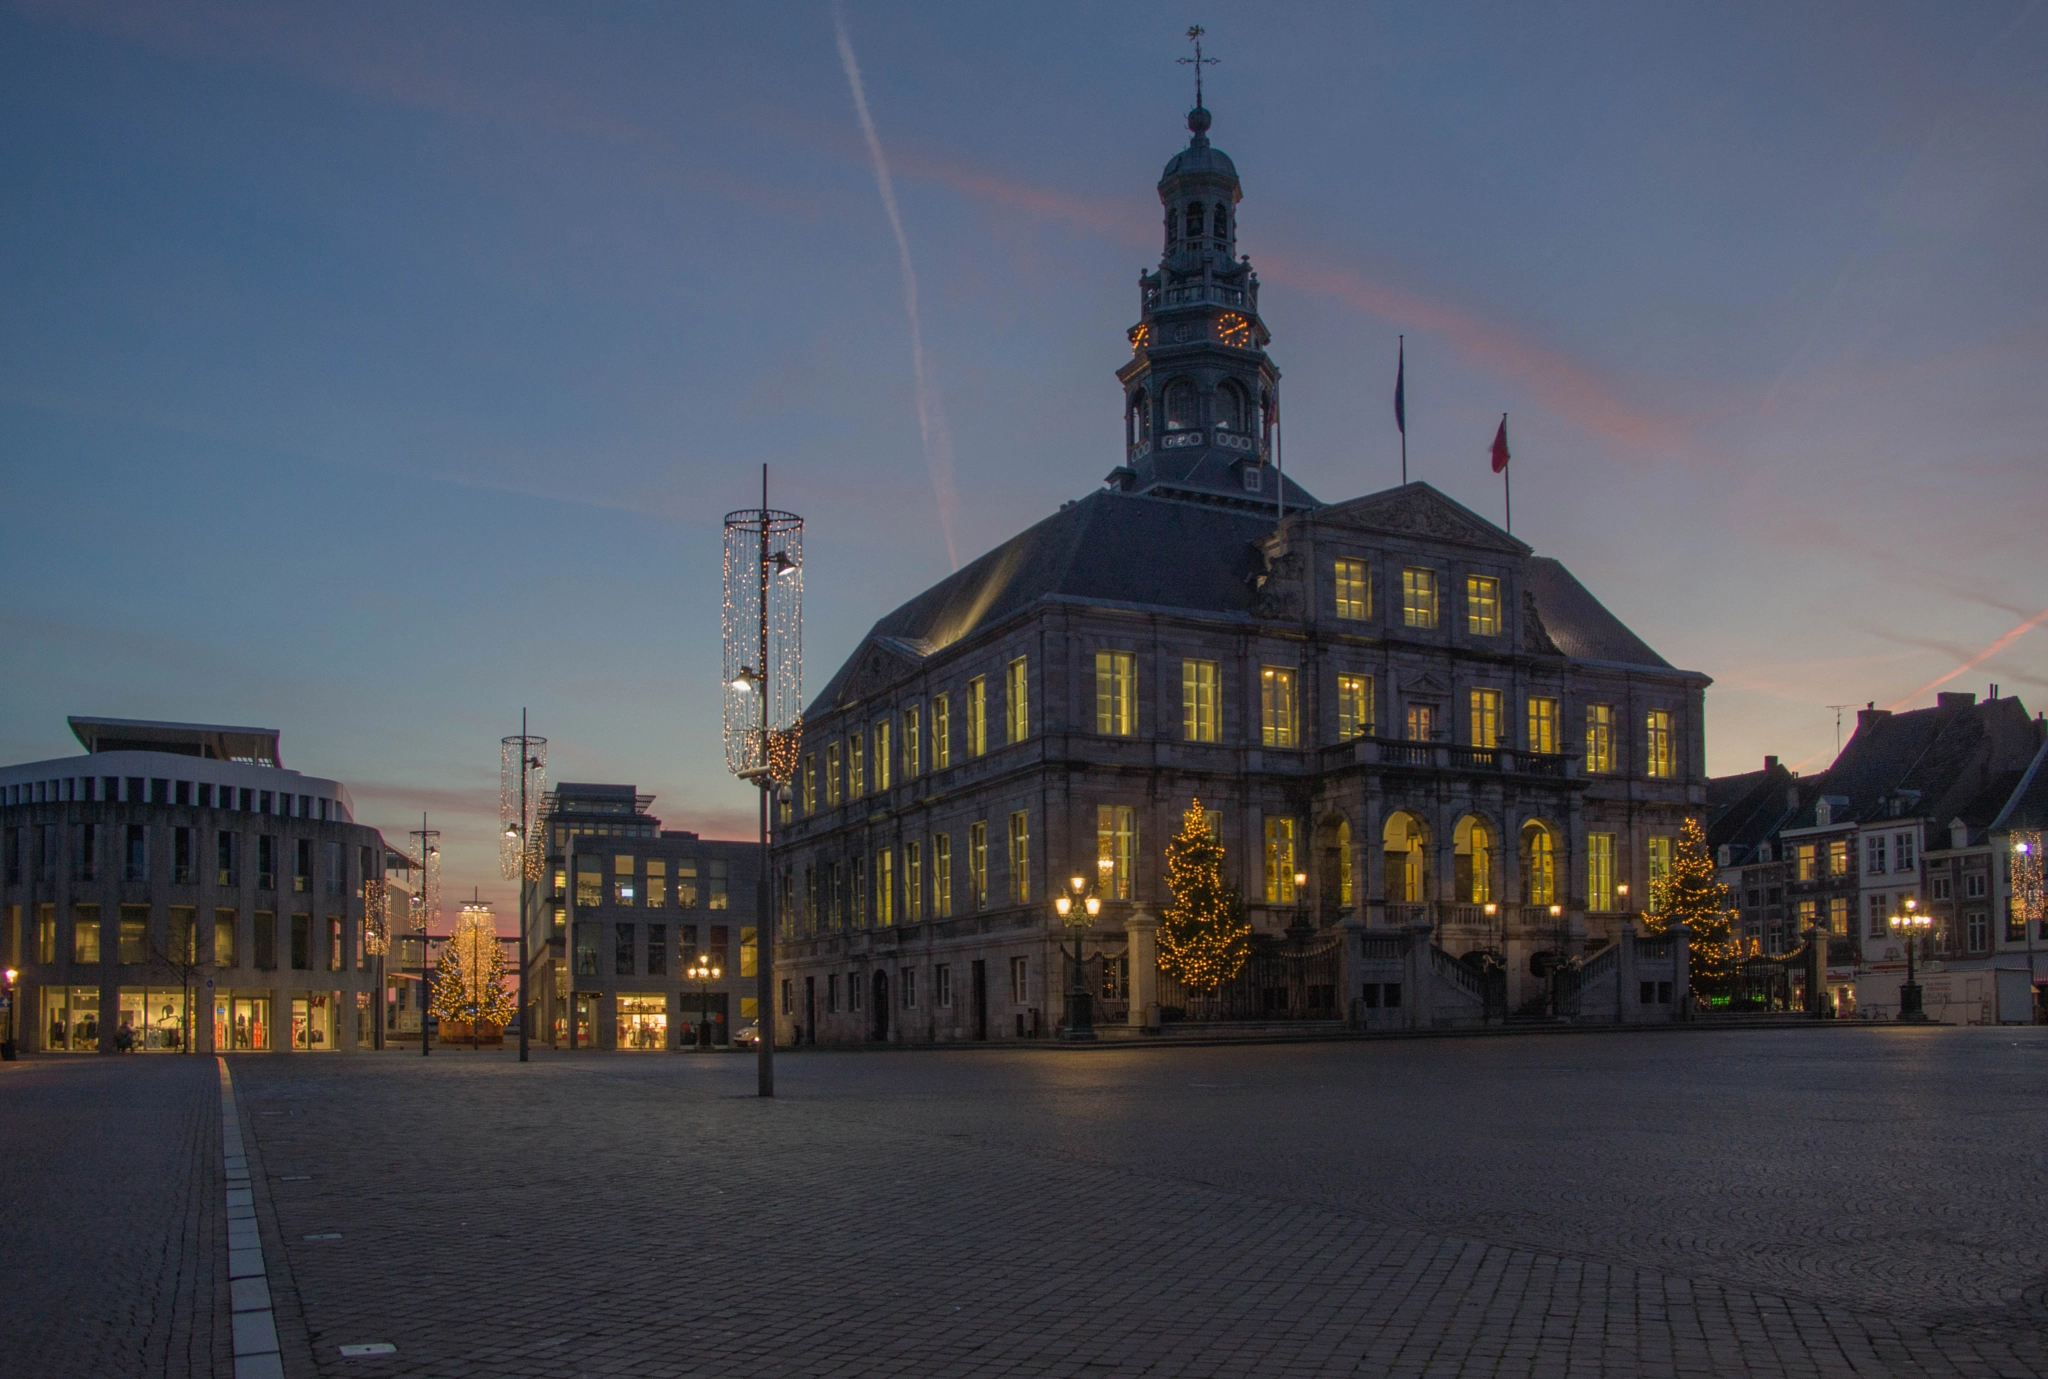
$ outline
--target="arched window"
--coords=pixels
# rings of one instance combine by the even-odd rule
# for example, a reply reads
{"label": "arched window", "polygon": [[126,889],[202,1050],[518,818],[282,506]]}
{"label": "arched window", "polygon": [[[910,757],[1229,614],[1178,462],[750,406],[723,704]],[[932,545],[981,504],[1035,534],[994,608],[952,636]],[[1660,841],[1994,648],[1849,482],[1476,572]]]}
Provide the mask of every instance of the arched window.
{"label": "arched window", "polygon": [[1219,240],[1227,238],[1227,212],[1224,203],[1218,203],[1213,210],[1212,225],[1212,235]]}
{"label": "arched window", "polygon": [[1203,218],[1204,210],[1203,203],[1193,202],[1187,206],[1187,236],[1192,239],[1199,239],[1203,234]]}
{"label": "arched window", "polygon": [[1556,903],[1556,872],[1554,834],[1544,823],[1532,820],[1524,825],[1521,836],[1521,859],[1523,904],[1545,906]]}
{"label": "arched window", "polygon": [[1494,844],[1490,828],[1481,818],[1469,815],[1459,821],[1454,832],[1454,880],[1457,902],[1482,905],[1494,900],[1492,881]]}
{"label": "arched window", "polygon": [[1243,387],[1233,380],[1225,380],[1219,391],[1219,424],[1225,429],[1242,434],[1250,434],[1251,428],[1249,395]]}
{"label": "arched window", "polygon": [[1167,212],[1166,221],[1166,238],[1169,249],[1178,235],[1179,221],[1178,210],[1170,208]]}
{"label": "arched window", "polygon": [[1165,413],[1165,426],[1168,431],[1190,430],[1198,427],[1196,396],[1192,385],[1186,378],[1172,381],[1164,391]]}
{"label": "arched window", "polygon": [[1425,861],[1426,827],[1418,817],[1405,811],[1397,811],[1389,817],[1383,831],[1384,867],[1386,898],[1390,903],[1419,904],[1426,900],[1427,883]]}
{"label": "arched window", "polygon": [[1129,424],[1130,444],[1139,444],[1151,437],[1151,420],[1149,398],[1147,391],[1141,388],[1131,394]]}

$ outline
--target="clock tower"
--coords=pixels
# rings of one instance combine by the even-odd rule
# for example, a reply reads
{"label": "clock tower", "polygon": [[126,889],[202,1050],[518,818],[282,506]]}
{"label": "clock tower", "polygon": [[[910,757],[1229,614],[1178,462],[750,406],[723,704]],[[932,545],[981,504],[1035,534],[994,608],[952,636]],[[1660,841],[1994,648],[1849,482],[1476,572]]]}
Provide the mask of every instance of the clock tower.
{"label": "clock tower", "polygon": [[1141,318],[1128,332],[1133,357],[1117,371],[1125,399],[1126,459],[1106,480],[1121,491],[1233,506],[1273,508],[1283,495],[1289,509],[1320,506],[1316,499],[1279,475],[1274,460],[1278,372],[1264,350],[1271,336],[1259,315],[1259,283],[1248,259],[1237,257],[1239,181],[1231,158],[1208,142],[1211,114],[1198,100],[1187,116],[1190,143],[1167,164],[1157,187],[1164,214],[1164,248],[1157,268],[1139,275]]}

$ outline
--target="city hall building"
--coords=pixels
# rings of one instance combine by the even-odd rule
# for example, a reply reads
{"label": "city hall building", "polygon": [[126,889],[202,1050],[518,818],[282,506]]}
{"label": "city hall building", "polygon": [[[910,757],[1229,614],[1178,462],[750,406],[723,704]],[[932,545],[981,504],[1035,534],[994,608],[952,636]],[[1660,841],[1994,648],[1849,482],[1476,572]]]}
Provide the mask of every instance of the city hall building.
{"label": "city hall building", "polygon": [[340,783],[284,768],[275,729],[75,717],[68,720],[86,754],[0,769],[0,939],[7,965],[18,969],[14,1039],[27,1052],[330,1051],[374,1044],[379,1018],[377,967],[364,942],[364,881],[384,876],[387,852],[379,832],[355,822],[349,794]]}
{"label": "city hall building", "polygon": [[[1703,674],[1672,668],[1560,565],[1422,482],[1329,504],[1281,476],[1273,460],[1278,383],[1254,272],[1238,251],[1240,182],[1199,107],[1159,184],[1164,254],[1143,277],[1121,382],[1125,449],[1105,483],[884,616],[806,710],[793,800],[779,812],[775,861],[779,1037],[824,1042],[1030,1038],[1055,1032],[1073,944],[1051,901],[1073,875],[1096,886],[1102,914],[1081,936],[1096,1019],[1142,1025],[1195,1008],[1160,985],[1153,934],[1166,897],[1164,847],[1198,798],[1258,935],[1343,935],[1343,960],[1301,993],[1267,993],[1267,1009],[1297,1017],[1361,1019],[1402,999],[1400,984],[1368,972],[1373,935],[1426,935],[1436,953],[1505,971],[1509,1007],[1542,1001],[1553,964],[1614,948],[1634,961],[1625,919],[1670,857],[1681,822],[1704,804]],[[1669,981],[1641,983],[1644,1002],[1672,1001]]]}

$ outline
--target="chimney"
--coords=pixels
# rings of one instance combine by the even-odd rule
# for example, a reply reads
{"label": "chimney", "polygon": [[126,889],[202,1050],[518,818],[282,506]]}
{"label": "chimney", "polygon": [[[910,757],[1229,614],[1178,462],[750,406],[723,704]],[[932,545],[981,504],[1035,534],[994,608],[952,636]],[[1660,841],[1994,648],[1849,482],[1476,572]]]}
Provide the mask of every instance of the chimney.
{"label": "chimney", "polygon": [[1937,709],[1962,709],[1972,707],[1977,702],[1974,692],[1942,692],[1937,694]]}
{"label": "chimney", "polygon": [[1775,755],[1767,755],[1764,758],[1764,769],[1767,771],[1775,769],[1779,763],[1779,758]]}
{"label": "chimney", "polygon": [[1866,727],[1891,716],[1891,710],[1877,710],[1872,700],[1863,710],[1859,710],[1857,714],[1857,732],[1861,733]]}

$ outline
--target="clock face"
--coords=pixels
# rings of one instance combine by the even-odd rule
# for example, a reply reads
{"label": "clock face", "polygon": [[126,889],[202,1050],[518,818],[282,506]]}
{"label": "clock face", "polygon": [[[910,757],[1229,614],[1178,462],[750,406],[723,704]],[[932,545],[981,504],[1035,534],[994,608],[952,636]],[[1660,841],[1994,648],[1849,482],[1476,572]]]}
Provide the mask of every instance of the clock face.
{"label": "clock face", "polygon": [[1252,348],[1256,344],[1252,325],[1246,317],[1236,313],[1226,313],[1218,319],[1217,325],[1219,338],[1227,345],[1239,348]]}
{"label": "clock face", "polygon": [[1150,343],[1151,333],[1149,324],[1141,324],[1131,329],[1130,338],[1134,353],[1141,351]]}

